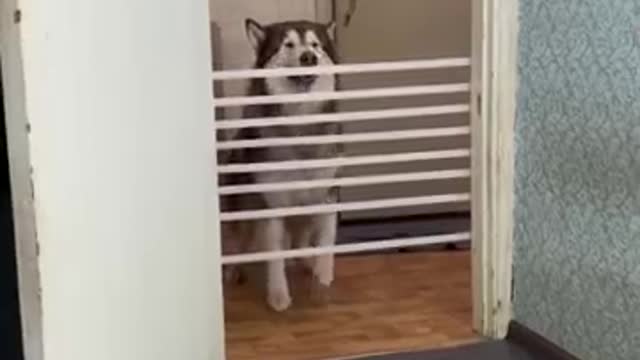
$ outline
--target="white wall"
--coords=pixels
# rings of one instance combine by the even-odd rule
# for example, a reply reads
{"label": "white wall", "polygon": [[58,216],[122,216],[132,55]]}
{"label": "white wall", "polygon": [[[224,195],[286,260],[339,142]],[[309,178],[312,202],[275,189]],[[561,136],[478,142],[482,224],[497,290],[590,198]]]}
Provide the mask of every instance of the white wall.
{"label": "white wall", "polygon": [[206,0],[69,0],[61,1],[35,0],[22,3],[23,54],[25,74],[27,115],[32,127],[30,139],[41,272],[44,360],[222,360],[220,264],[215,188],[213,138],[207,5]]}
{"label": "white wall", "polygon": [[[392,3],[388,0],[360,0],[348,28],[342,21],[349,8],[349,1],[339,0],[336,2],[338,50],[344,62],[394,61],[448,57],[470,57],[471,45],[471,2],[467,0],[397,0]],[[370,74],[342,77],[341,83],[344,88],[362,88],[468,82],[470,77],[468,68],[458,68],[379,74]],[[380,198],[407,197],[421,195],[470,192],[470,184],[468,180],[461,179],[392,184],[369,187],[344,187],[340,191],[342,201],[359,201],[371,199],[374,193]],[[458,137],[396,142],[374,143],[353,143],[344,145],[347,154],[352,156],[376,153],[406,152],[458,148],[469,148],[470,137]],[[462,114],[386,121],[345,123],[344,131],[357,132],[403,130],[428,127],[464,126],[469,124],[469,114]],[[469,95],[465,93],[447,95],[394,98],[343,102],[339,108],[343,111],[371,110],[398,107],[468,103]],[[414,171],[428,171],[469,167],[469,159],[448,159],[436,161],[404,163],[346,168],[343,174],[347,176],[358,176],[383,173],[402,173]],[[347,219],[468,211],[469,203],[448,203],[410,208],[401,208],[345,213],[342,218]]]}

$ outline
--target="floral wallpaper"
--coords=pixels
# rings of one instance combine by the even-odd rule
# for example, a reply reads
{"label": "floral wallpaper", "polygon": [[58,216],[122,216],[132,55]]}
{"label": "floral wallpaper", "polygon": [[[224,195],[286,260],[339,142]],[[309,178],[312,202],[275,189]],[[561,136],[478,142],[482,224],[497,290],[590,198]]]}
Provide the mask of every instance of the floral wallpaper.
{"label": "floral wallpaper", "polygon": [[514,275],[515,279],[515,319],[554,341],[583,360],[640,360],[640,0],[520,0],[520,82],[517,126],[515,241]]}

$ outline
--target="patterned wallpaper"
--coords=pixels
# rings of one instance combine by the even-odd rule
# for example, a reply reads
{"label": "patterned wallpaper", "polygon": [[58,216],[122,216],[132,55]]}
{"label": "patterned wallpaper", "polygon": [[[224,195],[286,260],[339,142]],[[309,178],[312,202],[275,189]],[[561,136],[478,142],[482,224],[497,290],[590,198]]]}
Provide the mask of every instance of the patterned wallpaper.
{"label": "patterned wallpaper", "polygon": [[517,128],[515,263],[515,318],[554,341],[584,360],[640,360],[640,0],[521,0],[520,83]]}

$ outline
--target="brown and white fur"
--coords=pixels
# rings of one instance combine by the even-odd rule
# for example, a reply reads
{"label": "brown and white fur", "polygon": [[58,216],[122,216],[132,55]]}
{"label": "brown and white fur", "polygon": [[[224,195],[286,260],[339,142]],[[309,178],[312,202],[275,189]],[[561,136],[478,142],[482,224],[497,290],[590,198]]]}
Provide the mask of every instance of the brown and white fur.
{"label": "brown and white fur", "polygon": [[[334,26],[304,21],[283,22],[264,26],[249,18],[245,23],[248,38],[256,54],[255,68],[271,68],[328,65],[337,63],[335,51],[331,36]],[[230,223],[223,226],[223,248],[230,253],[253,251],[277,251],[292,248],[334,245],[336,238],[337,214],[319,214],[313,215]],[[317,188],[306,190],[262,193],[224,197],[222,203],[223,211],[237,211],[253,209],[312,205],[337,201],[337,190],[332,188]],[[272,162],[334,157],[339,155],[342,147],[338,144],[287,146],[235,150],[221,156],[228,163]],[[336,75],[301,76],[251,79],[248,90],[249,95],[269,95],[335,91],[337,87]],[[232,137],[238,140],[337,134],[342,130],[335,122],[309,125],[244,128]],[[231,175],[220,179],[222,184],[284,182],[335,177],[337,168],[316,169]],[[242,117],[249,118],[279,116],[293,116],[335,111],[334,102],[306,102],[304,103],[257,105],[245,107]],[[286,274],[285,260],[274,260],[267,263],[267,302],[276,311],[286,310],[292,302]],[[315,288],[327,291],[334,280],[334,255],[323,255],[305,262],[313,276]]]}

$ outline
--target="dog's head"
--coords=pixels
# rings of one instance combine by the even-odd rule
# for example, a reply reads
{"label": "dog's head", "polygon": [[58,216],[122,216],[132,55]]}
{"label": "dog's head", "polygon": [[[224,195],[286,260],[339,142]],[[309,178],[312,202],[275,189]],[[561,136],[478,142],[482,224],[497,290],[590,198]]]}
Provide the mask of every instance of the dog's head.
{"label": "dog's head", "polygon": [[[245,23],[247,35],[256,55],[255,68],[297,67],[325,65],[332,65],[337,63],[335,48],[332,39],[332,34],[335,27],[334,23],[324,24],[306,21],[296,21],[276,23],[264,26],[252,19],[247,19]],[[287,77],[287,81],[295,85],[309,87],[319,78],[315,75],[305,75]]]}

